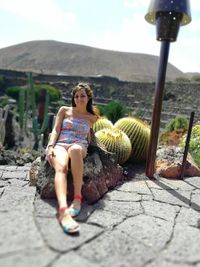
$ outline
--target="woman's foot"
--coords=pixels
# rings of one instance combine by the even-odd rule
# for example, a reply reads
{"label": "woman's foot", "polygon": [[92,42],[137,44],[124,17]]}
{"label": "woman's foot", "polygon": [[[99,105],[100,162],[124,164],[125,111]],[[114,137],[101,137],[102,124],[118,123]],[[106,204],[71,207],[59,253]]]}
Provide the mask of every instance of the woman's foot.
{"label": "woman's foot", "polygon": [[79,215],[80,213],[82,201],[82,196],[78,195],[77,194],[74,198],[74,199],[69,208],[69,212],[71,216],[71,217],[75,217]]}
{"label": "woman's foot", "polygon": [[79,232],[80,228],[78,224],[72,217],[70,214],[69,210],[67,206],[59,208],[59,218],[58,218],[61,225],[64,231],[64,232],[72,234],[72,233],[76,233]]}

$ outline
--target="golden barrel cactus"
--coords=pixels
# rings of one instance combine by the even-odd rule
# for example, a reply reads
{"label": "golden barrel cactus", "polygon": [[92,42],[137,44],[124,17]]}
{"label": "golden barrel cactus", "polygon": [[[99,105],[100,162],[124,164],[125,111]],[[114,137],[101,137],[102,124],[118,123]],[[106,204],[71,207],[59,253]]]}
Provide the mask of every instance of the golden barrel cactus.
{"label": "golden barrel cactus", "polygon": [[121,164],[125,163],[128,159],[131,153],[131,144],[130,140],[126,134],[122,131],[120,129],[114,128],[110,129],[106,128],[96,132],[95,134],[97,138],[105,147],[108,152],[111,152],[115,154],[116,156],[117,163]]}
{"label": "golden barrel cactus", "polygon": [[145,123],[141,120],[133,117],[126,117],[118,120],[113,126],[125,132],[129,138],[131,142],[132,146],[132,153],[130,157],[130,160],[137,161],[142,161],[146,160],[147,152],[149,143],[150,135],[150,129],[149,125]]}
{"label": "golden barrel cactus", "polygon": [[113,127],[113,123],[105,117],[101,117],[93,124],[93,128],[94,132],[96,132],[103,129],[107,128],[111,129]]}

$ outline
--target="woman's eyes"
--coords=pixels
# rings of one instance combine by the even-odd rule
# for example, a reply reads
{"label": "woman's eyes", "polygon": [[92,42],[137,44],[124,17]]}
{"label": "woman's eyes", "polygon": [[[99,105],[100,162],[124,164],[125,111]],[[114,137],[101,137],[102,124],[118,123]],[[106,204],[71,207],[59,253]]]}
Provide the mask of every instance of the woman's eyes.
{"label": "woman's eyes", "polygon": [[76,96],[73,98],[78,99],[79,97],[82,98],[86,97],[86,95],[79,95],[81,96]]}

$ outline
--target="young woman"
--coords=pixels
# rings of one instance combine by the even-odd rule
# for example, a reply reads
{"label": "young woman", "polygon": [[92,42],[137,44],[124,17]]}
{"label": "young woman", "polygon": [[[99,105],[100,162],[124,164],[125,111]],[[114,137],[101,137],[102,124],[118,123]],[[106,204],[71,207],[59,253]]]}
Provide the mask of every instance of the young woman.
{"label": "young woman", "polygon": [[[90,141],[90,129],[98,117],[94,110],[92,102],[93,93],[90,87],[87,83],[79,83],[72,91],[72,107],[62,106],[59,110],[57,114],[54,127],[51,134],[47,149],[47,159],[49,163],[55,170],[55,190],[58,202],[59,210],[59,221],[64,231],[68,233],[74,233],[79,231],[79,225],[73,218],[80,213],[82,197],[81,192],[83,180],[83,160],[87,154],[87,148]],[[74,194],[74,199],[69,207],[67,203],[67,183],[66,176],[67,178],[69,158],[71,161],[71,169],[73,178]]]}

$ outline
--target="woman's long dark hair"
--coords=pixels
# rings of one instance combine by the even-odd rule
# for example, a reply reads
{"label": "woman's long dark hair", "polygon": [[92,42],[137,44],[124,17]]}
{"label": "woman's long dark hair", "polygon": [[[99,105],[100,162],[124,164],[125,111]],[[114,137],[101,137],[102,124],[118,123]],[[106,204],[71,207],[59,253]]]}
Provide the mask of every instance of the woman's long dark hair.
{"label": "woman's long dark hair", "polygon": [[87,111],[92,114],[95,115],[99,116],[98,112],[94,106],[93,105],[93,92],[89,84],[87,83],[81,82],[77,84],[72,91],[72,107],[76,107],[76,105],[74,99],[74,95],[75,97],[76,92],[82,89],[84,89],[88,97],[88,102],[86,108]]}

